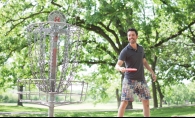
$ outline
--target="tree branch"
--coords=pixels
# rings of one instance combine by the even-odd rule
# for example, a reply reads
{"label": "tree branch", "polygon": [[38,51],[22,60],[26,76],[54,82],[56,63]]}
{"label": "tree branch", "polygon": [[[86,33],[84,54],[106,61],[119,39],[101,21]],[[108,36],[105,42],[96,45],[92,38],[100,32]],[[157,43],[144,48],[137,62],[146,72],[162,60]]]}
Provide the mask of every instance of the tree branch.
{"label": "tree branch", "polygon": [[176,13],[172,6],[169,5],[166,0],[160,0],[161,2],[169,7],[170,7],[174,14],[175,13]]}
{"label": "tree branch", "polygon": [[[126,31],[125,33],[121,22],[119,18],[117,16],[116,20],[117,18],[116,23],[117,24],[115,24],[118,31],[121,37],[126,36],[127,36]],[[119,45],[119,50],[123,48],[125,48],[123,47],[127,45],[127,44],[123,42],[122,41],[122,45]]]}
{"label": "tree branch", "polygon": [[59,7],[64,7],[62,6],[61,5],[54,2],[54,0],[52,0],[51,3],[52,4]]}
{"label": "tree branch", "polygon": [[195,36],[190,26],[189,28],[190,32],[192,35],[192,37],[189,36],[189,37],[195,45]]}
{"label": "tree branch", "polygon": [[[116,59],[116,57],[112,52],[107,49],[108,48],[104,46],[94,40],[95,41],[91,41],[85,40],[81,42],[86,45],[87,44],[92,43],[96,44],[97,46],[95,47],[99,47],[96,49],[101,49],[101,51],[103,51],[110,55],[112,57],[110,58]],[[93,45],[94,44],[92,44],[92,45]]]}
{"label": "tree branch", "polygon": [[107,64],[113,66],[115,66],[115,63],[113,63],[106,61],[100,61],[102,60],[96,61],[88,61],[82,60],[84,61],[78,61],[78,63],[83,63],[87,64],[85,63],[90,64]]}
{"label": "tree branch", "polygon": [[168,41],[169,40],[174,38],[180,35],[191,26],[195,24],[195,20],[193,21],[187,26],[180,30],[175,34],[170,36],[167,38],[163,40],[162,40],[156,44],[150,47],[150,48],[154,48],[159,46],[163,44],[163,43]]}
{"label": "tree branch", "polygon": [[[7,23],[11,22],[20,21],[17,23],[12,25],[11,29],[10,30],[6,32],[5,36],[6,36],[16,27],[27,19],[31,18],[36,15],[43,13],[49,13],[49,11],[40,12],[44,9],[42,8],[39,12],[29,15],[29,16],[17,19],[13,20],[15,19],[11,19],[6,22]],[[22,20],[21,21],[21,19],[22,19]],[[5,25],[5,24],[4,23],[4,25]]]}
{"label": "tree branch", "polygon": [[99,22],[98,24],[99,24],[103,27],[109,32],[113,34],[115,36],[116,42],[119,46],[120,49],[120,45],[121,45],[118,37],[114,30],[112,30],[108,27],[110,26],[106,27],[103,23]]}
{"label": "tree branch", "polygon": [[119,53],[120,53],[119,49],[117,48],[115,44],[111,39],[100,27],[93,25],[88,25],[84,26],[84,23],[83,25],[79,25],[82,27],[90,31],[93,31],[105,38],[111,45],[116,52]]}

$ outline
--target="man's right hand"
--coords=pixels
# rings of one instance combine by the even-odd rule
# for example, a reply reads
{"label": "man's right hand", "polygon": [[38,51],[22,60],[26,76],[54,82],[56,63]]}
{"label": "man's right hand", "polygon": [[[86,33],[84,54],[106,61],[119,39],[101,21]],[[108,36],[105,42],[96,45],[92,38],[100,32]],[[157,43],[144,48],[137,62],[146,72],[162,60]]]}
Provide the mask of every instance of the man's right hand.
{"label": "man's right hand", "polygon": [[124,73],[126,71],[124,67],[120,67],[119,70],[120,71]]}

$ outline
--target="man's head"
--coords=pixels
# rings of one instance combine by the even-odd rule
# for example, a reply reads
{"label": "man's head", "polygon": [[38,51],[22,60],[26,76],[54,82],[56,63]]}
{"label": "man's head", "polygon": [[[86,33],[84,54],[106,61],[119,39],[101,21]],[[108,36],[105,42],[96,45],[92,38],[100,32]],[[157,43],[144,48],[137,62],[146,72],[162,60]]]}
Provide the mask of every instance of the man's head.
{"label": "man's head", "polygon": [[131,29],[128,29],[127,33],[127,37],[130,44],[135,44],[137,40],[138,36],[138,33],[136,29],[132,28],[129,28]]}

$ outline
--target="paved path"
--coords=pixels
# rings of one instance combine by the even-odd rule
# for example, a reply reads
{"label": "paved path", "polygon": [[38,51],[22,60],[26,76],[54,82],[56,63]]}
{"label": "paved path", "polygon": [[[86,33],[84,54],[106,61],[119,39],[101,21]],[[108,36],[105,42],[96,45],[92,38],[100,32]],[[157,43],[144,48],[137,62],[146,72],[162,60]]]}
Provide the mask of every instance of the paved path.
{"label": "paved path", "polygon": [[13,114],[11,115],[16,114],[49,114],[47,112],[43,113],[45,112],[0,112],[0,115],[7,114]]}
{"label": "paved path", "polygon": [[[99,103],[95,105],[91,103],[82,103],[80,104],[74,104],[66,105],[58,106],[54,108],[56,114],[57,111],[58,113],[57,109],[61,110],[70,111],[80,111],[84,112],[93,111],[116,111],[116,113],[118,109],[117,108],[117,104],[109,103],[104,103],[106,104],[101,103],[101,104]],[[2,114],[48,114],[48,112],[0,112],[0,116]],[[46,106],[34,104],[23,103],[23,106],[27,107],[42,108],[48,108],[48,106]],[[1,104],[0,102],[0,105],[13,106],[17,105],[17,103],[3,103]],[[133,110],[140,109],[141,109],[141,106],[140,105],[136,105]]]}

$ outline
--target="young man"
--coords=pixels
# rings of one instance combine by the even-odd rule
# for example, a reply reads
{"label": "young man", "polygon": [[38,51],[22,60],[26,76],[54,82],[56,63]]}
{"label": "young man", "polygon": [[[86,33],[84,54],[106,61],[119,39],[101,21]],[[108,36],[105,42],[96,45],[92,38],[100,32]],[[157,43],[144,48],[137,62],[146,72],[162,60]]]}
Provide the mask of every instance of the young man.
{"label": "young man", "polygon": [[[145,80],[144,73],[144,66],[152,74],[153,82],[157,81],[156,80],[156,77],[153,71],[146,61],[143,47],[137,44],[138,34],[137,30],[133,28],[132,28],[127,31],[127,36],[129,43],[121,52],[119,56],[118,60],[116,64],[115,69],[122,72],[126,72],[125,73],[123,81],[122,86],[121,103],[118,112],[118,117],[123,117],[127,104],[128,106],[128,101],[132,101],[133,103],[133,95],[136,94],[138,95],[140,100],[142,101],[143,107],[143,113],[144,117],[148,117],[150,116],[149,99],[151,98],[149,88]],[[120,67],[122,66],[125,61],[125,64],[126,68],[135,68],[138,70],[135,72],[126,71],[124,67]]]}

